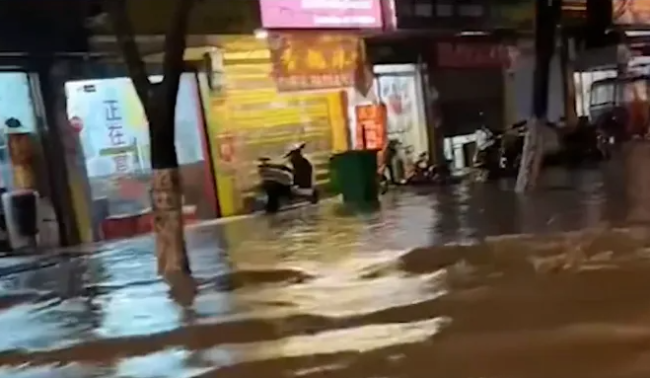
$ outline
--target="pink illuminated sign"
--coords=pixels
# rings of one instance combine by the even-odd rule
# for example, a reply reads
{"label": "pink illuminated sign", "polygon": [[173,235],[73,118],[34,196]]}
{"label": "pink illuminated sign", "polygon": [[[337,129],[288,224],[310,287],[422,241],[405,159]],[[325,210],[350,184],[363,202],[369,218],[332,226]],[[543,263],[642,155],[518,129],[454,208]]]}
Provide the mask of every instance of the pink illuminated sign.
{"label": "pink illuminated sign", "polygon": [[382,28],[382,19],[381,0],[260,0],[263,27],[268,28],[323,28],[327,29],[360,28]]}

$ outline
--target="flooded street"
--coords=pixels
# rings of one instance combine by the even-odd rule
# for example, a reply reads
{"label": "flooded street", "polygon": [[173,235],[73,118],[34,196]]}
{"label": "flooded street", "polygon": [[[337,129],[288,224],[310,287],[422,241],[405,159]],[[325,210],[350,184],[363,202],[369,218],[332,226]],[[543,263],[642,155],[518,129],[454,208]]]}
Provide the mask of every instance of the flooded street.
{"label": "flooded street", "polygon": [[525,200],[516,197],[506,183],[397,191],[385,195],[380,212],[350,215],[334,201],[269,217],[256,217],[190,229],[187,236],[195,282],[164,282],[156,276],[150,237],[103,246],[99,251],[44,268],[0,277],[0,377],[78,377],[163,378],[199,377],[458,378],[645,378],[650,376],[650,232],[640,225],[638,198],[629,195],[621,177],[608,169],[550,173],[540,192]]}

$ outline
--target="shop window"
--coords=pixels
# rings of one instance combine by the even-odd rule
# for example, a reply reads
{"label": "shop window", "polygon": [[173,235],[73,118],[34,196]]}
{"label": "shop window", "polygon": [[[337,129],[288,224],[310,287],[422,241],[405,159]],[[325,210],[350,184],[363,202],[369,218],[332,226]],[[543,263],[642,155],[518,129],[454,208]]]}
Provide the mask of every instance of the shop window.
{"label": "shop window", "polygon": [[22,132],[36,133],[36,118],[34,112],[33,102],[31,98],[28,75],[23,72],[0,72],[0,122],[2,129],[0,133],[0,186],[9,189],[13,186],[12,170],[7,145],[7,133]]}
{"label": "shop window", "polygon": [[[68,115],[78,137],[83,152],[93,205],[95,228],[101,230],[106,237],[125,237],[132,233],[149,232],[151,207],[149,194],[151,174],[150,146],[147,120],[130,78],[115,78],[109,79],[70,82],[66,84]],[[183,182],[184,212],[188,221],[215,217],[215,198],[207,150],[205,146],[203,117],[195,74],[185,73],[181,77],[176,112],[176,147]],[[161,77],[152,77],[151,81],[160,81]]]}

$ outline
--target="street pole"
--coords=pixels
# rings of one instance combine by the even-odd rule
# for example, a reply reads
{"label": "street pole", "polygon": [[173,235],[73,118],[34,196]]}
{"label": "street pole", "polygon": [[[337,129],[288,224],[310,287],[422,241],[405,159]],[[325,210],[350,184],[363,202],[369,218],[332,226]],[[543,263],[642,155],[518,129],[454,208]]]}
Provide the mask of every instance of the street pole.
{"label": "street pole", "polygon": [[573,48],[573,40],[568,34],[566,30],[563,30],[561,35],[560,60],[560,68],[562,75],[562,82],[564,102],[564,110],[566,121],[566,126],[571,127],[575,127],[578,122],[578,118],[576,106],[576,86],[574,78],[574,68],[572,52]]}
{"label": "street pole", "polygon": [[535,60],[533,78],[532,114],[528,124],[528,130],[526,134],[522,158],[515,190],[519,193],[524,193],[534,189],[539,174],[544,152],[543,130],[546,126],[547,118],[550,71],[550,64],[555,50],[557,21],[561,7],[561,0],[540,0],[536,2],[535,43]]}

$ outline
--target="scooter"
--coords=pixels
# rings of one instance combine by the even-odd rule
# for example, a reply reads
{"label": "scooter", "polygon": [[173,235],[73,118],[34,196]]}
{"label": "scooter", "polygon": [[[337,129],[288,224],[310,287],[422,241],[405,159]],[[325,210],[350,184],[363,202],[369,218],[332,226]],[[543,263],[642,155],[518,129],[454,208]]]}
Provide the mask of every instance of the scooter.
{"label": "scooter", "polygon": [[473,160],[473,167],[477,172],[476,180],[481,181],[490,180],[499,178],[503,176],[505,172],[504,167],[506,163],[504,160],[504,154],[503,133],[493,131],[486,128],[477,129],[477,141],[481,140],[477,147]]}
{"label": "scooter", "polygon": [[405,185],[437,185],[452,184],[458,182],[458,180],[452,176],[452,174],[449,168],[449,161],[438,165],[432,164],[427,152],[423,152],[418,157],[414,165],[413,173],[406,180]]}
{"label": "scooter", "polygon": [[303,201],[307,201],[314,204],[319,202],[319,193],[317,189],[313,187],[308,188],[295,186],[294,177],[294,170],[286,164],[273,163],[270,158],[263,157],[259,159],[258,168],[258,173],[261,180],[260,187],[266,198],[264,208],[267,213],[274,213],[279,211],[283,202],[293,203]]}

